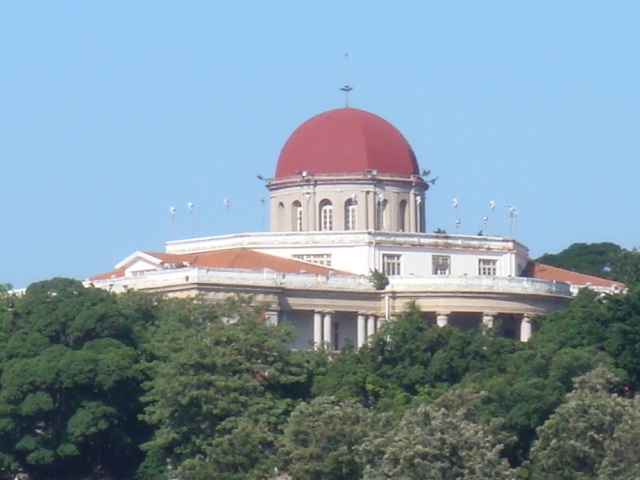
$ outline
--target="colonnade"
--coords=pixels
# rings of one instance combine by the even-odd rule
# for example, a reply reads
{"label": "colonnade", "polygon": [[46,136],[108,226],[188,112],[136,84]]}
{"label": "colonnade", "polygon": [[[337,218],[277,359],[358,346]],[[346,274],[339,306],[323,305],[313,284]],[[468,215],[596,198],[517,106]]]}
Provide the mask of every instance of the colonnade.
{"label": "colonnade", "polygon": [[[324,348],[331,350],[338,350],[340,334],[336,330],[340,323],[334,323],[334,312],[328,311],[315,311],[313,319],[313,344],[315,349]],[[381,319],[374,315],[364,314],[357,314],[356,339],[356,344],[358,349],[362,347],[378,330],[381,324]]]}
{"label": "colonnade", "polygon": [[[350,315],[346,319],[344,313],[337,315],[332,311],[313,311],[313,349],[325,348],[329,350],[339,350],[343,339],[351,338],[355,340],[356,348],[360,350],[380,329],[384,319],[376,315],[364,312],[358,312],[356,318]],[[500,320],[504,321],[504,332],[510,337],[514,336],[523,342],[529,341],[533,332],[532,314],[526,314],[510,315],[506,318],[501,314],[493,312],[482,312],[477,319],[482,329],[488,331],[501,324]],[[464,329],[460,323],[461,319],[456,317],[456,312],[446,311],[436,311],[435,320],[438,327],[444,327],[452,323]],[[466,328],[470,328],[468,322]]]}
{"label": "colonnade", "polygon": [[[523,342],[528,342],[532,335],[533,331],[533,326],[531,318],[532,314],[524,314],[520,320],[520,326],[519,339]],[[495,318],[496,314],[486,312],[482,314],[482,326],[487,329],[492,329],[495,324]],[[441,312],[436,312],[436,323],[440,328],[448,325],[451,312],[439,311]]]}

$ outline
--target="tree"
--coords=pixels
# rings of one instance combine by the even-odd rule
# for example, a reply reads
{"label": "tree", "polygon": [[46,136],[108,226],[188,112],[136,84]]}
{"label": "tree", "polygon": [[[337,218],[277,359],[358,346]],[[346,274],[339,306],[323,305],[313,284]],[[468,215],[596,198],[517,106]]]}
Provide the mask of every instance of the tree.
{"label": "tree", "polygon": [[636,397],[632,400],[626,400],[627,406],[612,436],[605,441],[605,448],[607,453],[598,470],[598,480],[614,479],[621,480],[635,480],[640,478],[640,444],[638,440],[640,436],[640,398]]}
{"label": "tree", "polygon": [[254,421],[250,418],[241,416],[227,423],[228,433],[222,434],[213,438],[209,445],[205,447],[204,452],[184,461],[176,473],[182,478],[193,480],[201,480],[220,479],[233,480],[264,479],[266,474],[273,472],[276,466],[276,437],[272,429],[264,423]]}
{"label": "tree", "polygon": [[469,390],[453,390],[434,402],[422,404],[407,411],[401,421],[383,437],[371,437],[362,445],[362,455],[366,465],[363,478],[367,480],[414,479],[446,480],[461,479],[469,480],[515,478],[505,459],[500,457],[506,440],[499,430],[501,421],[495,420],[488,422],[479,421],[474,417],[475,409],[485,396]]}
{"label": "tree", "polygon": [[[294,335],[288,325],[270,326],[259,321],[262,308],[251,306],[251,299],[239,298],[215,304],[203,299],[173,299],[162,302],[157,321],[149,327],[149,342],[144,347],[149,360],[147,367],[151,378],[146,384],[144,419],[156,428],[153,438],[142,446],[147,455],[139,474],[144,479],[166,478],[168,468],[173,469],[179,477],[188,473],[190,478],[242,479],[263,476],[271,465],[263,460],[269,451],[269,443],[297,402],[307,391],[309,373],[305,357],[290,350],[289,344]],[[245,443],[242,458],[225,446],[226,442],[241,443],[253,430],[260,433],[250,442]]]}
{"label": "tree", "polygon": [[[530,463],[523,468],[530,472],[530,478],[534,480],[551,478],[585,480],[598,478],[600,469],[606,457],[616,430],[629,410],[629,401],[613,393],[619,385],[619,380],[603,367],[599,367],[583,376],[579,377],[575,380],[575,390],[567,395],[567,402],[559,407],[538,431],[538,438],[532,446]],[[617,469],[609,460],[608,465],[609,471]],[[635,433],[640,425],[635,425]]]}
{"label": "tree", "polygon": [[87,288],[75,280],[59,278],[30,285],[24,296],[12,299],[12,305],[0,314],[0,363],[1,367],[0,414],[1,476],[12,479],[17,473],[26,473],[32,478],[62,479],[131,476],[141,458],[137,445],[146,430],[136,417],[141,411],[139,398],[141,378],[138,368],[137,341],[132,328],[135,319],[124,312],[113,295],[103,290]]}
{"label": "tree", "polygon": [[593,354],[604,352],[612,359],[615,366],[622,369],[626,372],[625,380],[629,382],[629,387],[635,390],[640,384],[640,289],[632,289],[627,293],[599,297],[594,293],[586,290],[581,292],[567,310],[556,312],[540,319],[540,328],[530,341],[534,345],[544,345],[558,349],[569,347],[590,350]]}
{"label": "tree", "polygon": [[374,427],[371,412],[352,400],[340,402],[333,397],[319,397],[308,403],[302,403],[293,411],[284,429],[279,455],[282,460],[282,469],[298,480],[321,480],[329,478],[348,480],[360,480],[362,473],[362,465],[357,457],[358,449],[366,436]]}
{"label": "tree", "polygon": [[545,254],[535,260],[537,262],[565,269],[599,277],[608,277],[611,270],[611,266],[615,258],[622,250],[620,246],[609,242],[587,244],[585,243],[576,243],[557,254]]}
{"label": "tree", "polygon": [[364,405],[379,410],[396,410],[405,408],[417,394],[435,397],[459,381],[471,370],[481,364],[485,354],[483,349],[475,343],[472,335],[455,328],[442,328],[429,326],[415,304],[410,304],[399,318],[385,324],[383,330],[356,353],[343,353],[329,365],[325,374],[316,376],[313,392],[318,395],[334,395],[341,399],[354,398]]}
{"label": "tree", "polygon": [[631,250],[623,250],[613,257],[611,264],[612,278],[613,278],[624,283],[629,287],[640,287],[640,252],[635,248]]}
{"label": "tree", "polygon": [[568,348],[564,349],[540,348],[532,344],[519,344],[511,353],[503,347],[498,347],[501,351],[494,354],[490,345],[498,345],[510,341],[496,338],[487,340],[488,348],[488,360],[485,364],[485,369],[467,376],[459,386],[487,392],[487,400],[478,407],[478,415],[486,419],[499,418],[503,420],[502,429],[516,439],[505,446],[504,454],[513,466],[519,465],[526,459],[537,428],[543,424],[553,412],[564,400],[564,396],[573,387],[572,379],[594,368],[601,361],[611,361],[603,354],[594,354],[586,351]]}
{"label": "tree", "polygon": [[376,290],[383,290],[390,284],[388,276],[385,273],[375,269],[371,271],[370,280]]}
{"label": "tree", "polygon": [[609,242],[587,244],[583,243],[576,243],[557,254],[545,254],[535,260],[537,262],[586,274],[610,279],[624,283],[628,286],[635,286],[640,285],[640,252],[635,248],[631,250],[624,249],[617,245]]}

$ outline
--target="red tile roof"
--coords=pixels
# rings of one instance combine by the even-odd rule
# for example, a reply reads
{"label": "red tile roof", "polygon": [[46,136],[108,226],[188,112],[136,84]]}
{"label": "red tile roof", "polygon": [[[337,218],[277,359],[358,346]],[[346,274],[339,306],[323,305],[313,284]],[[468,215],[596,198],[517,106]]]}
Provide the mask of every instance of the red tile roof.
{"label": "red tile roof", "polygon": [[526,276],[547,280],[552,280],[568,283],[572,285],[583,286],[589,286],[609,288],[614,287],[624,291],[626,284],[602,278],[576,272],[535,262],[531,262],[527,265],[526,272]]}
{"label": "red tile roof", "polygon": [[[268,269],[283,273],[303,273],[327,275],[331,272],[350,276],[349,272],[335,271],[330,268],[301,261],[284,258],[244,248],[233,249],[187,254],[170,254],[159,252],[142,252],[148,255],[157,258],[164,264],[175,264],[179,266],[257,270]],[[101,280],[125,276],[124,267],[113,271],[90,277],[90,280]]]}
{"label": "red tile roof", "polygon": [[125,273],[124,268],[119,268],[121,269],[118,269],[103,273],[95,275],[89,278],[89,280],[107,280],[107,279],[123,277]]}

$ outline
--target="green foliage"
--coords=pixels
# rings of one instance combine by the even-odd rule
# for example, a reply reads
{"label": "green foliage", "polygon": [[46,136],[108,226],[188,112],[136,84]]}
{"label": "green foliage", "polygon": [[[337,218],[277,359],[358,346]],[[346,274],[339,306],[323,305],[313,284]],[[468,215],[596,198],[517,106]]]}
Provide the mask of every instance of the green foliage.
{"label": "green foliage", "polygon": [[485,355],[481,347],[474,342],[473,336],[454,328],[429,327],[415,305],[411,304],[399,318],[386,324],[380,333],[374,337],[371,343],[362,347],[358,353],[344,353],[332,362],[324,375],[318,375],[314,385],[314,393],[320,395],[335,395],[338,399],[354,398],[363,404],[381,410],[399,410],[407,406],[419,394],[434,396],[460,381]]}
{"label": "green foliage", "polygon": [[640,478],[640,444],[638,440],[640,436],[640,398],[636,397],[632,400],[626,400],[624,407],[624,412],[614,430],[613,435],[608,438],[605,444],[606,455],[598,469],[598,480],[616,479],[621,480],[635,480]]}
{"label": "green foliage", "polygon": [[576,243],[557,254],[545,254],[537,259],[536,262],[558,267],[590,275],[602,277],[607,275],[616,256],[622,251],[621,247],[615,244],[607,242],[589,244],[583,243]]}
{"label": "green foliage", "polygon": [[388,276],[383,272],[376,269],[371,271],[370,280],[376,290],[383,290],[390,284]]}
{"label": "green foliage", "polygon": [[[623,294],[601,297],[583,290],[567,310],[538,318],[539,329],[528,344],[497,337],[486,331],[463,332],[453,327],[431,327],[414,304],[397,319],[389,322],[359,351],[348,348],[334,358],[325,351],[290,351],[289,346],[294,334],[288,325],[273,327],[261,323],[264,306],[254,304],[251,298],[238,298],[215,304],[202,298],[176,299],[131,292],[118,297],[64,278],[33,284],[22,298],[0,288],[0,479],[12,479],[21,472],[35,479],[131,479],[150,480],[176,478],[196,480],[285,479],[498,478],[623,479],[640,478],[640,400],[633,398],[640,384],[640,287]],[[634,275],[638,252],[621,251],[618,256],[628,268],[628,279]],[[611,275],[623,274],[623,267],[611,263]]]}
{"label": "green foliage", "polygon": [[97,475],[131,475],[141,458],[136,446],[141,439],[140,433],[145,431],[136,419],[141,410],[139,401],[141,375],[137,368],[137,340],[132,333],[133,320],[123,313],[114,296],[102,290],[84,288],[79,282],[65,278],[32,284],[23,297],[14,297],[12,306],[0,314],[0,442],[2,453],[0,470],[10,476],[22,471],[35,478],[64,479]]}
{"label": "green foliage", "polygon": [[600,299],[592,292],[584,291],[574,300],[569,309],[560,311],[541,319],[540,328],[532,340],[532,344],[552,346],[557,349],[568,347],[606,353],[612,360],[615,366],[624,370],[632,388],[637,389],[640,384],[640,289],[633,289],[625,294],[610,295]]}
{"label": "green foliage", "polygon": [[510,436],[515,437],[515,441],[507,445],[504,453],[513,465],[519,465],[526,456],[535,435],[535,429],[540,426],[564,399],[564,395],[571,389],[573,377],[584,373],[595,367],[599,361],[607,360],[605,355],[594,355],[574,349],[567,349],[556,351],[546,348],[537,350],[533,345],[523,347],[503,356],[492,355],[484,370],[466,377],[460,384],[472,388],[487,392],[487,400],[479,408],[480,414],[486,418],[500,418],[504,420],[503,429]]}
{"label": "green foliage", "polygon": [[623,250],[612,259],[611,269],[613,278],[624,283],[629,287],[636,288],[640,287],[640,252],[635,248],[631,250]]}
{"label": "green foliage", "polygon": [[586,274],[610,279],[622,282],[630,286],[640,286],[640,253],[637,249],[627,250],[613,243],[604,242],[591,244],[577,243],[572,245],[558,254],[546,254],[537,259],[537,262]]}
{"label": "green foliage", "polygon": [[[218,304],[189,299],[185,300],[166,300],[162,306],[159,321],[149,327],[149,343],[145,346],[151,380],[146,383],[144,400],[147,404],[143,418],[156,428],[153,438],[142,446],[148,456],[140,471],[143,478],[164,478],[167,460],[179,477],[183,471],[195,478],[212,478],[225,479],[246,478],[263,473],[264,442],[281,426],[297,400],[296,392],[303,391],[309,375],[303,358],[290,351],[288,345],[293,337],[292,329],[285,325],[274,327],[259,323],[260,310],[251,307],[250,300],[237,299]],[[246,436],[250,429],[246,427],[248,420],[264,432],[263,439],[253,443],[252,452],[245,452],[242,462],[233,451],[223,448],[228,441],[236,441]]]}
{"label": "green foliage", "polygon": [[280,455],[282,468],[297,480],[320,480],[330,478],[351,479],[356,480],[361,478],[362,466],[356,454],[362,441],[374,428],[372,413],[352,400],[341,402],[332,397],[318,397],[309,403],[301,403],[290,416],[280,443]]}
{"label": "green foliage", "polygon": [[435,402],[420,405],[407,411],[401,421],[385,435],[371,437],[362,445],[362,454],[366,465],[363,478],[367,480],[414,479],[452,480],[457,479],[514,479],[514,473],[500,454],[507,439],[500,432],[500,420],[485,422],[477,419],[474,414],[477,407],[483,399],[483,395],[469,390],[453,390]]}
{"label": "green foliage", "polygon": [[[616,430],[632,405],[630,401],[612,393],[619,382],[611,373],[601,367],[575,380],[576,389],[567,395],[567,402],[558,408],[538,431],[538,438],[531,449],[531,462],[523,467],[532,480],[554,478],[570,480],[608,478],[618,477],[604,477],[598,473],[608,455]],[[609,459],[604,469],[611,472],[618,470]],[[631,428],[636,434],[640,428],[640,423]]]}
{"label": "green foliage", "polygon": [[275,452],[275,435],[268,426],[263,423],[256,423],[247,417],[240,417],[235,421],[227,424],[235,423],[228,433],[217,436],[211,440],[211,444],[205,448],[205,453],[189,459],[185,460],[176,473],[182,478],[193,480],[208,480],[213,478],[217,479],[234,480],[262,479],[269,473],[273,471],[276,465]]}

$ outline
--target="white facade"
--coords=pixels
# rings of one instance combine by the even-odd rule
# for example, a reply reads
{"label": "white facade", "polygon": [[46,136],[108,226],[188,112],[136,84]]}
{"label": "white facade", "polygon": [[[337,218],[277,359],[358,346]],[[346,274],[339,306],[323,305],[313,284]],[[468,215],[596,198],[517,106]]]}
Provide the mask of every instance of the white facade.
{"label": "white facade", "polygon": [[[268,314],[272,321],[289,321],[299,332],[293,348],[326,347],[339,350],[347,341],[359,347],[386,322],[400,314],[409,302],[415,302],[423,312],[425,321],[441,326],[451,325],[464,329],[492,327],[495,333],[527,341],[532,331],[531,321],[535,316],[564,307],[571,298],[570,286],[564,283],[521,277],[522,271],[528,260],[526,247],[510,238],[390,232],[333,231],[329,232],[282,232],[239,234],[174,241],[166,243],[166,252],[172,261],[164,263],[152,254],[136,252],[115,266],[122,269],[122,276],[94,281],[95,285],[120,293],[128,289],[163,292],[173,295],[204,294],[216,299],[236,294],[253,295],[256,301],[271,304]],[[322,275],[307,273],[305,267],[296,273],[282,273],[267,269],[230,269],[192,266],[185,262],[173,262],[178,256],[246,249],[277,257],[306,261],[310,265],[321,264],[331,269]],[[369,277],[373,269],[387,272],[390,284],[383,290],[376,290]]]}
{"label": "white facade", "polygon": [[[489,276],[510,277],[519,277],[528,261],[527,248],[515,240],[498,237],[490,237],[417,233],[399,233],[350,231],[330,232],[288,232],[240,234],[167,242],[166,253],[178,254],[193,253],[235,248],[248,248],[273,255],[325,265],[339,271],[360,275],[369,275],[373,269],[382,271],[391,276],[416,277],[427,277],[438,275],[461,277]],[[392,256],[399,256],[399,273],[394,275],[385,264]],[[442,260],[448,261],[448,268],[444,268]],[[496,271],[490,271],[492,263]]]}

